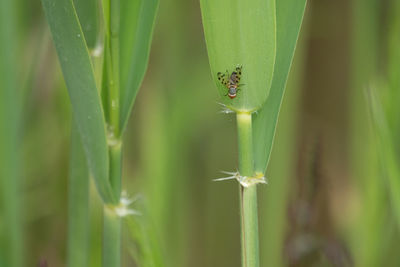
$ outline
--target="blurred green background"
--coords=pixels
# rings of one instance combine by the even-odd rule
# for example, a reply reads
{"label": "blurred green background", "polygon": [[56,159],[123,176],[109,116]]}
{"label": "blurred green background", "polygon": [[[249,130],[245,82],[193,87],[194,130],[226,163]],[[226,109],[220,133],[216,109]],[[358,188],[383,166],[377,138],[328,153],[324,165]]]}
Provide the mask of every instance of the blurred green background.
{"label": "blurred green background", "polygon": [[[398,0],[309,0],[282,108],[270,164],[267,173],[268,185],[259,186],[260,243],[261,266],[400,266],[400,256],[396,248],[400,245],[399,214],[396,185],[400,180],[398,175],[400,122],[398,105],[400,98],[400,5]],[[143,266],[137,258],[147,241],[159,247],[149,252],[159,251],[164,266],[240,266],[240,252],[238,186],[235,181],[215,182],[211,180],[223,176],[220,171],[234,171],[237,167],[237,151],[234,115],[223,114],[209,70],[198,1],[164,0],[160,4],[147,74],[138,95],[124,140],[123,188],[131,195],[140,197],[134,207],[144,214],[124,226],[123,266]],[[16,74],[18,78],[17,106],[19,110],[18,142],[20,187],[19,198],[23,228],[24,266],[35,266],[41,262],[47,262],[49,266],[65,266],[67,222],[67,181],[71,116],[69,100],[50,35],[39,1],[18,0],[16,5],[17,31],[12,33],[16,40]],[[101,259],[101,205],[92,189],[91,233],[91,266],[98,266]],[[1,199],[0,232],[6,232],[8,228],[3,210],[7,204]],[[4,119],[1,127],[7,127],[7,110],[0,108]],[[370,102],[378,103],[373,109]]]}

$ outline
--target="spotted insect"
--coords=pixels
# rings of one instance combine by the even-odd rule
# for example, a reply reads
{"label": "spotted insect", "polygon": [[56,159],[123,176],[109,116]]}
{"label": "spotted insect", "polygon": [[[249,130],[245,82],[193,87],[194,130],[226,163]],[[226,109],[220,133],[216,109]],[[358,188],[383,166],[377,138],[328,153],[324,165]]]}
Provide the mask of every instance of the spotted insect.
{"label": "spotted insect", "polygon": [[235,70],[229,75],[228,71],[224,74],[220,72],[217,73],[218,80],[229,90],[225,96],[228,96],[232,99],[236,97],[237,93],[240,89],[240,82],[242,71],[242,66],[237,66]]}

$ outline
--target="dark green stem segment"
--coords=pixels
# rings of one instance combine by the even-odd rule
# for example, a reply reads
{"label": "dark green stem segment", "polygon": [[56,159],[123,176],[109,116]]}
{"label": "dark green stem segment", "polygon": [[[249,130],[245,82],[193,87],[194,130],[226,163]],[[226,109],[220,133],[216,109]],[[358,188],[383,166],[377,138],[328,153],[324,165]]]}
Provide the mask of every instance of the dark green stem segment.
{"label": "dark green stem segment", "polygon": [[117,215],[113,209],[105,205],[103,211],[104,212],[103,217],[103,250],[102,254],[103,258],[103,267],[117,267],[121,266],[121,217]]}
{"label": "dark green stem segment", "polygon": [[71,137],[70,165],[68,191],[68,239],[67,262],[69,267],[84,267],[88,266],[88,249],[89,243],[88,239],[89,223],[89,172],[87,164],[87,161],[79,133],[74,121],[72,124]]}
{"label": "dark green stem segment", "polygon": [[[241,238],[242,260],[242,267],[259,267],[259,251],[258,228],[257,194],[257,189],[255,185],[244,187],[241,184],[239,189],[240,193],[241,225]],[[252,115],[249,113],[237,113],[238,146],[239,152],[239,169],[240,175],[250,177],[254,176],[253,142],[252,141]]]}
{"label": "dark green stem segment", "polygon": [[[103,224],[103,267],[120,267],[121,249],[121,217],[117,215],[114,209],[114,206],[104,205]],[[121,143],[119,142],[109,147],[110,163],[110,181],[113,191],[114,195],[116,199],[120,199],[121,185],[121,172],[122,166]]]}
{"label": "dark green stem segment", "polygon": [[116,141],[117,143],[109,147],[110,170],[110,182],[115,198],[119,200],[120,199],[121,187],[121,179],[122,173],[121,175],[122,167],[122,156],[121,143],[120,141]]}
{"label": "dark green stem segment", "polygon": [[[103,104],[107,105],[108,119],[109,168],[110,166],[109,179],[113,192],[114,198],[119,200],[121,192],[121,170],[122,160],[121,156],[120,127],[119,123],[120,119],[120,86],[119,79],[120,75],[119,68],[119,41],[120,7],[120,0],[103,0],[103,8],[105,24],[105,40],[104,69],[107,73],[104,73],[106,90],[106,101],[103,101]],[[105,205],[103,211],[103,267],[119,267],[121,263],[121,217],[115,211],[115,206],[111,206]]]}
{"label": "dark green stem segment", "polygon": [[109,20],[106,24],[105,45],[105,68],[108,84],[106,85],[108,89],[108,104],[109,120],[108,122],[111,127],[109,129],[115,138],[120,138],[120,127],[119,123],[120,117],[120,85],[119,78],[120,74],[119,69],[119,40],[120,6],[119,0],[107,0],[105,6],[104,5],[105,20]]}

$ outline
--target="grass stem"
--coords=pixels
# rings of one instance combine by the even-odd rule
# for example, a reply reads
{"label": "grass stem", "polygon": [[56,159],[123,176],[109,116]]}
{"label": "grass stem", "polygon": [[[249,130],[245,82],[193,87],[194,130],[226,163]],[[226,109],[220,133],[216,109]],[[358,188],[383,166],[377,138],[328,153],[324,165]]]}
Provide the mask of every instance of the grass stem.
{"label": "grass stem", "polygon": [[[121,217],[117,215],[113,209],[106,205],[104,206],[103,223],[103,267],[120,267],[121,247]],[[120,198],[121,186],[121,167],[122,163],[121,152],[121,144],[119,141],[116,145],[109,146],[110,156],[110,182],[113,190],[114,196],[118,199]]]}
{"label": "grass stem", "polygon": [[112,0],[114,1],[107,0],[107,7],[104,11],[109,13],[105,15],[105,19],[109,18],[109,22],[105,24],[109,27],[106,31],[105,38],[105,60],[108,82],[107,86],[108,90],[108,105],[110,130],[115,138],[119,138],[120,134],[120,127],[119,123],[120,119],[120,87],[119,56],[119,39],[120,25],[119,27],[120,19],[120,5],[119,0]]}
{"label": "grass stem", "polygon": [[[241,217],[241,237],[242,259],[242,267],[259,267],[259,251],[258,228],[257,194],[257,189],[255,185],[247,187],[240,186],[239,184]],[[254,176],[253,142],[252,141],[252,117],[250,113],[238,113],[237,116],[238,143],[239,155],[239,169],[240,175],[250,177]]]}
{"label": "grass stem", "polygon": [[[120,199],[121,189],[121,167],[122,163],[121,154],[120,129],[120,86],[119,79],[120,75],[119,68],[119,44],[120,4],[119,0],[106,0],[104,6],[104,17],[106,22],[105,49],[105,67],[107,80],[108,84],[106,84],[107,92],[108,117],[109,129],[109,168],[110,166],[109,178],[115,199]],[[117,215],[112,207],[104,205],[103,224],[103,267],[119,267],[121,259],[121,217]]]}
{"label": "grass stem", "polygon": [[110,181],[113,191],[115,198],[118,199],[120,198],[121,188],[121,179],[122,161],[122,157],[121,142],[117,142],[117,143],[109,147],[110,169]]}
{"label": "grass stem", "polygon": [[121,217],[116,214],[114,210],[105,205],[103,212],[104,212],[103,217],[103,250],[102,254],[103,260],[103,267],[119,267],[121,264]]}

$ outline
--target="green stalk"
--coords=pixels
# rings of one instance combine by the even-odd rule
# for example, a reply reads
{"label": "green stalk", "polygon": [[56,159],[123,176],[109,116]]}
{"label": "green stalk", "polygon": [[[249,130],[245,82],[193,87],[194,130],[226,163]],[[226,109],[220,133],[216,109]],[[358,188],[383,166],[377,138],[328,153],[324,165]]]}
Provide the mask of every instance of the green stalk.
{"label": "green stalk", "polygon": [[[241,220],[241,237],[242,259],[242,267],[259,267],[259,251],[258,228],[257,194],[257,189],[255,184],[248,187],[244,187],[240,184],[240,198]],[[250,177],[254,176],[253,144],[252,139],[252,117],[250,113],[237,113],[238,146],[239,164],[239,169],[240,175]]]}
{"label": "green stalk", "polygon": [[70,167],[69,179],[68,198],[69,203],[68,208],[68,244],[67,261],[69,267],[84,267],[88,266],[88,249],[89,215],[89,172],[85,155],[78,130],[74,121],[72,125],[71,138]]}
{"label": "green stalk", "polygon": [[106,63],[105,70],[107,71],[108,89],[108,105],[110,130],[115,138],[119,138],[120,132],[120,128],[119,124],[120,118],[120,103],[119,60],[119,38],[120,6],[119,0],[114,0],[110,2],[110,0],[107,3],[110,8],[106,8],[104,12],[109,12],[108,16],[105,13],[105,18],[109,18],[109,23],[105,23],[109,28],[106,29],[105,42],[105,58],[106,56],[105,65]]}
{"label": "green stalk", "polygon": [[119,267],[121,263],[121,217],[116,214],[114,210],[105,205],[104,208],[103,220],[104,218],[103,227],[103,250],[102,254],[103,258],[103,267]]}
{"label": "green stalk", "polygon": [[[119,0],[107,0],[103,2],[105,26],[106,27],[105,36],[105,46],[104,75],[106,83],[106,96],[107,100],[104,104],[109,106],[105,109],[108,111],[108,133],[109,165],[110,167],[109,178],[115,199],[120,199],[121,185],[121,167],[122,163],[121,156],[120,127],[120,85],[119,78],[120,74],[119,69],[119,44],[120,4]],[[115,206],[104,205],[103,224],[103,267],[118,267],[121,263],[121,217],[115,211]]]}
{"label": "green stalk", "polygon": [[[120,266],[121,248],[121,217],[116,214],[115,209],[114,211],[115,206],[104,205],[103,224],[103,267],[116,267]],[[122,163],[121,156],[121,144],[120,142],[114,145],[109,146],[110,154],[110,182],[113,190],[113,194],[119,198],[121,189],[121,167]]]}
{"label": "green stalk", "polygon": [[111,146],[109,146],[110,156],[110,182],[115,196],[119,199],[121,190],[121,173],[122,165],[121,142],[119,142]]}
{"label": "green stalk", "polygon": [[108,122],[110,126],[108,130],[109,130],[108,142],[109,146],[110,172],[110,182],[116,199],[119,199],[121,188],[121,152],[120,131],[120,127],[119,123],[120,119],[120,103],[119,62],[119,25],[120,17],[119,0],[108,0],[108,4],[110,8],[105,11],[109,11],[109,16],[105,15],[105,18],[109,18],[110,22],[105,24],[110,27],[106,31],[106,37],[105,55],[106,59],[104,63],[106,72],[106,81],[108,81],[107,88],[108,88],[107,93],[108,100],[106,104],[108,104],[109,120]]}

